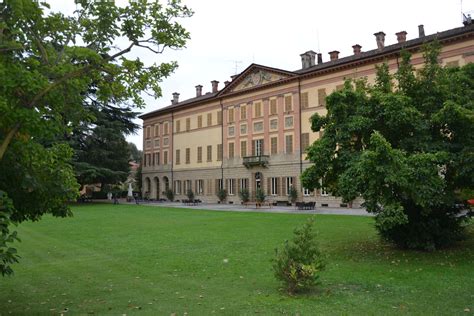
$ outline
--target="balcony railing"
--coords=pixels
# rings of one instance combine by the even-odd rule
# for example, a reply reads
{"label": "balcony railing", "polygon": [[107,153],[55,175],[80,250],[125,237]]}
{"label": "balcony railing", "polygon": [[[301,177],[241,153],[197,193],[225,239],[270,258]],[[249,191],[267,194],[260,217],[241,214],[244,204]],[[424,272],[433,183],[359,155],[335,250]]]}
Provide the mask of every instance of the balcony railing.
{"label": "balcony railing", "polygon": [[250,168],[256,166],[266,167],[268,164],[269,158],[270,157],[265,155],[262,155],[258,156],[251,156],[243,157],[243,164],[246,168]]}

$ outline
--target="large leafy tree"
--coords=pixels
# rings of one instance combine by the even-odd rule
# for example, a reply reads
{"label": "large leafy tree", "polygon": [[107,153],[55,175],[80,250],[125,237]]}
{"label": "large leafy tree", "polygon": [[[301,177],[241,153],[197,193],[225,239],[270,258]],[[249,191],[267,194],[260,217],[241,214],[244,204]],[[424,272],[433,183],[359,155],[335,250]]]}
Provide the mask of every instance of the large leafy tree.
{"label": "large leafy tree", "polygon": [[306,188],[321,188],[321,182],[334,194],[342,197],[346,202],[362,195],[367,210],[375,214],[376,226],[382,237],[402,247],[429,250],[448,245],[462,237],[466,217],[459,207],[459,193],[474,186],[474,64],[469,64],[460,68],[443,68],[438,64],[439,44],[434,43],[424,49],[425,65],[417,74],[410,62],[410,55],[404,51],[399,68],[395,75],[391,75],[386,64],[378,66],[375,84],[371,86],[364,80],[348,81],[342,91],[332,93],[327,99],[327,113],[324,117],[316,114],[312,117],[312,131],[324,131],[322,138],[316,141],[307,151],[308,157],[314,164],[303,173],[302,180]]}
{"label": "large leafy tree", "polygon": [[56,216],[66,216],[71,213],[66,203],[77,196],[78,187],[71,164],[73,153],[68,141],[73,131],[86,122],[93,122],[98,112],[111,111],[111,104],[116,105],[117,114],[129,108],[143,106],[142,91],[158,97],[162,93],[158,84],[178,66],[173,62],[147,65],[137,57],[129,57],[137,48],[159,54],[166,48],[183,48],[190,34],[179,24],[179,19],[191,16],[192,12],[178,0],[171,0],[166,4],[145,0],[131,1],[124,7],[117,6],[113,1],[99,1],[75,0],[77,9],[73,17],[49,11],[47,3],[30,0],[5,0],[0,3],[0,75],[2,82],[0,89],[0,271],[4,275],[12,273],[10,265],[19,258],[10,244],[17,236],[8,229],[13,224],[28,220],[39,220],[44,213],[50,213]]}

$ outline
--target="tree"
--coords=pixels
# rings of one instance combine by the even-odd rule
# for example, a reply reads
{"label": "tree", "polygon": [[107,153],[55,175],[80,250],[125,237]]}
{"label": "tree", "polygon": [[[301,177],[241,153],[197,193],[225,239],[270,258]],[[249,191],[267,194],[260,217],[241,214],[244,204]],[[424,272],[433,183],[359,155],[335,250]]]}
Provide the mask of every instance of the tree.
{"label": "tree", "polygon": [[426,47],[424,52],[425,66],[416,76],[408,53],[404,52],[397,73],[392,77],[386,64],[377,67],[376,83],[371,87],[365,80],[347,81],[343,90],[331,94],[327,99],[327,115],[322,116],[315,114],[312,118],[312,131],[324,131],[322,138],[311,145],[308,151],[308,157],[314,164],[302,174],[303,186],[310,189],[321,187],[320,179],[333,194],[342,197],[344,201],[350,201],[361,195],[368,211],[375,214],[376,227],[382,237],[401,247],[430,250],[448,245],[463,237],[463,228],[467,216],[462,216],[458,207],[460,191],[474,187],[474,114],[474,64],[469,64],[460,68],[443,68],[438,64],[439,46],[435,43]]}
{"label": "tree", "polygon": [[128,142],[128,147],[130,154],[130,160],[137,162],[135,163],[140,163],[142,158],[143,152],[137,148],[137,147],[134,143]]}
{"label": "tree", "polygon": [[[18,259],[9,245],[17,236],[8,230],[11,225],[27,220],[38,220],[45,213],[61,216],[71,215],[67,202],[76,199],[78,187],[71,164],[73,152],[68,144],[72,131],[81,126],[82,122],[93,123],[98,112],[118,113],[121,118],[132,108],[145,105],[140,93],[145,92],[156,97],[161,95],[160,82],[172,73],[177,66],[175,62],[147,65],[138,58],[127,58],[128,54],[138,48],[159,54],[166,48],[183,48],[190,34],[178,23],[178,19],[191,16],[192,12],[178,0],[171,1],[166,5],[145,0],[132,1],[125,7],[118,6],[112,1],[76,0],[77,9],[73,17],[54,12],[45,13],[48,4],[31,0],[5,0],[0,3],[0,72],[2,80],[0,88],[0,213],[1,238],[0,243],[0,272],[9,275],[12,271],[9,265]],[[85,134],[90,132],[86,127]]]}

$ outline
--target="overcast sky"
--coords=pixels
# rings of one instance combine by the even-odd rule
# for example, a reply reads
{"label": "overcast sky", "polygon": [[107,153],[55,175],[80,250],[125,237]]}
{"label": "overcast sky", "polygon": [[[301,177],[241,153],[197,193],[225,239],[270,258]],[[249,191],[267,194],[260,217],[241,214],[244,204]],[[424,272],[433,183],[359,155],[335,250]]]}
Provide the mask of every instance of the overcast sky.
{"label": "overcast sky", "polygon": [[[184,100],[195,96],[195,86],[199,84],[203,85],[203,93],[211,90],[210,80],[218,80],[221,89],[225,80],[230,80],[230,76],[240,72],[253,63],[288,70],[296,70],[301,68],[300,54],[308,50],[312,50],[323,53],[323,61],[329,61],[328,51],[339,50],[341,58],[352,54],[352,45],[360,43],[363,51],[376,49],[375,33],[381,31],[386,33],[385,46],[396,43],[396,32],[407,31],[407,41],[418,36],[418,25],[423,23],[426,35],[462,26],[461,8],[466,12],[474,13],[474,0],[399,0],[395,1],[345,0],[320,1],[308,0],[277,1],[273,0],[183,0],[195,13],[193,17],[182,20],[182,24],[191,32],[191,39],[185,49],[177,51],[167,50],[161,55],[155,55],[144,50],[136,54],[147,62],[158,62],[176,60],[180,66],[173,75],[162,83],[163,96],[157,100],[147,97],[147,106],[141,112],[148,112],[169,105],[173,92],[180,92],[180,100]],[[54,9],[70,12],[75,6],[64,0],[51,1]],[[142,146],[142,135],[141,131],[136,135],[129,136],[128,141],[135,143],[140,150]]]}

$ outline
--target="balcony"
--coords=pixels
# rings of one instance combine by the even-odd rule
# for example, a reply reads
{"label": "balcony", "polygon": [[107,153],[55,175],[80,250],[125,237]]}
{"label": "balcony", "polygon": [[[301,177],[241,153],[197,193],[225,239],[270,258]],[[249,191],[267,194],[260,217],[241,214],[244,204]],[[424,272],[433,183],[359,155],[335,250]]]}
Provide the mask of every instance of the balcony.
{"label": "balcony", "polygon": [[266,167],[268,164],[269,158],[270,157],[265,155],[262,155],[258,156],[251,156],[243,157],[243,165],[247,168],[251,168],[257,166]]}

